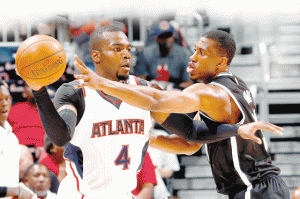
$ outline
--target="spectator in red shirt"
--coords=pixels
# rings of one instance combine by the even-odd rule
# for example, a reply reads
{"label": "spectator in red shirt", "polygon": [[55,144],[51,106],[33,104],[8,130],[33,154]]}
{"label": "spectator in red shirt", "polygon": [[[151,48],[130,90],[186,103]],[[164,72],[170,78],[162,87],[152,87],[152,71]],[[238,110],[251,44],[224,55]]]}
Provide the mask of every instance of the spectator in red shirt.
{"label": "spectator in red shirt", "polygon": [[51,143],[50,140],[47,135],[45,135],[44,144],[45,142],[44,150],[42,151],[40,156],[38,162],[44,165],[48,168],[48,170],[53,172],[57,177],[59,182],[63,181],[62,180],[66,175],[66,166],[65,161],[63,156],[64,148],[65,147],[59,147]]}
{"label": "spectator in red shirt", "polygon": [[142,167],[142,168],[138,174],[137,177],[137,185],[136,189],[132,191],[132,194],[138,197],[138,199],[152,199],[152,195],[154,186],[156,186],[157,183],[155,171],[155,167],[153,164],[148,152],[146,152],[146,153]]}
{"label": "spectator in red shirt", "polygon": [[27,101],[23,102],[18,102],[12,106],[9,114],[8,121],[12,127],[13,131],[18,139],[20,144],[25,145],[32,148],[32,153],[34,153],[36,148],[44,146],[44,136],[45,132],[41,122],[36,104],[34,98],[32,94],[31,88],[25,85],[22,95]]}

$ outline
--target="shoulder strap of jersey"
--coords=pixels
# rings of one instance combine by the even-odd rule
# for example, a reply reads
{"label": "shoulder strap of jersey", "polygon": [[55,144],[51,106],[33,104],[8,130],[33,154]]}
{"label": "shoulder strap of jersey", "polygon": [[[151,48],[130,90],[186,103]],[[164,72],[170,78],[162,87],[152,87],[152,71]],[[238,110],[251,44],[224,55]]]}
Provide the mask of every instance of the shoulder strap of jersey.
{"label": "shoulder strap of jersey", "polygon": [[127,84],[134,85],[141,85],[148,86],[147,81],[138,77],[137,77],[133,75],[129,75],[129,79],[127,80]]}

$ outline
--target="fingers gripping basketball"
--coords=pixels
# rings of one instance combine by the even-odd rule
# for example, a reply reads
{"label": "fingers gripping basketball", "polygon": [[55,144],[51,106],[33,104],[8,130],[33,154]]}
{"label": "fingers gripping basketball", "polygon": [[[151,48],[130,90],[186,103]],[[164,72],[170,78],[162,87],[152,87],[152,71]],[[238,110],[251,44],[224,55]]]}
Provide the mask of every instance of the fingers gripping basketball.
{"label": "fingers gripping basketball", "polygon": [[54,38],[50,36],[44,35],[35,35],[25,40],[19,47],[17,51],[16,58],[16,62],[17,70],[20,76],[27,82],[41,86],[45,86],[53,83],[59,79],[65,71],[66,65],[66,54],[62,46],[59,41]]}

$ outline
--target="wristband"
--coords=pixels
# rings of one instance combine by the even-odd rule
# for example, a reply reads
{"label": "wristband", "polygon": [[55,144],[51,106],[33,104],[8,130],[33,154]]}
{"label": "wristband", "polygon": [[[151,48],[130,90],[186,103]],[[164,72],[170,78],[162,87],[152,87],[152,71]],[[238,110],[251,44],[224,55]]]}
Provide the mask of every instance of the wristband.
{"label": "wristband", "polygon": [[7,187],[0,187],[0,197],[6,197],[7,193]]}

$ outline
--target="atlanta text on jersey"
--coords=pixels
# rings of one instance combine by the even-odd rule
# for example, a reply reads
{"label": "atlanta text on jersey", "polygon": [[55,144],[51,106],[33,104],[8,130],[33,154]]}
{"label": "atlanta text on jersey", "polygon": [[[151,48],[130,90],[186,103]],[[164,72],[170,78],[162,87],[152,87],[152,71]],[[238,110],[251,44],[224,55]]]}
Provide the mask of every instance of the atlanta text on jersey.
{"label": "atlanta text on jersey", "polygon": [[93,123],[93,126],[91,138],[95,138],[100,137],[113,135],[130,134],[144,134],[144,120],[138,119],[122,119],[118,120],[112,120],[104,121],[97,123]]}

